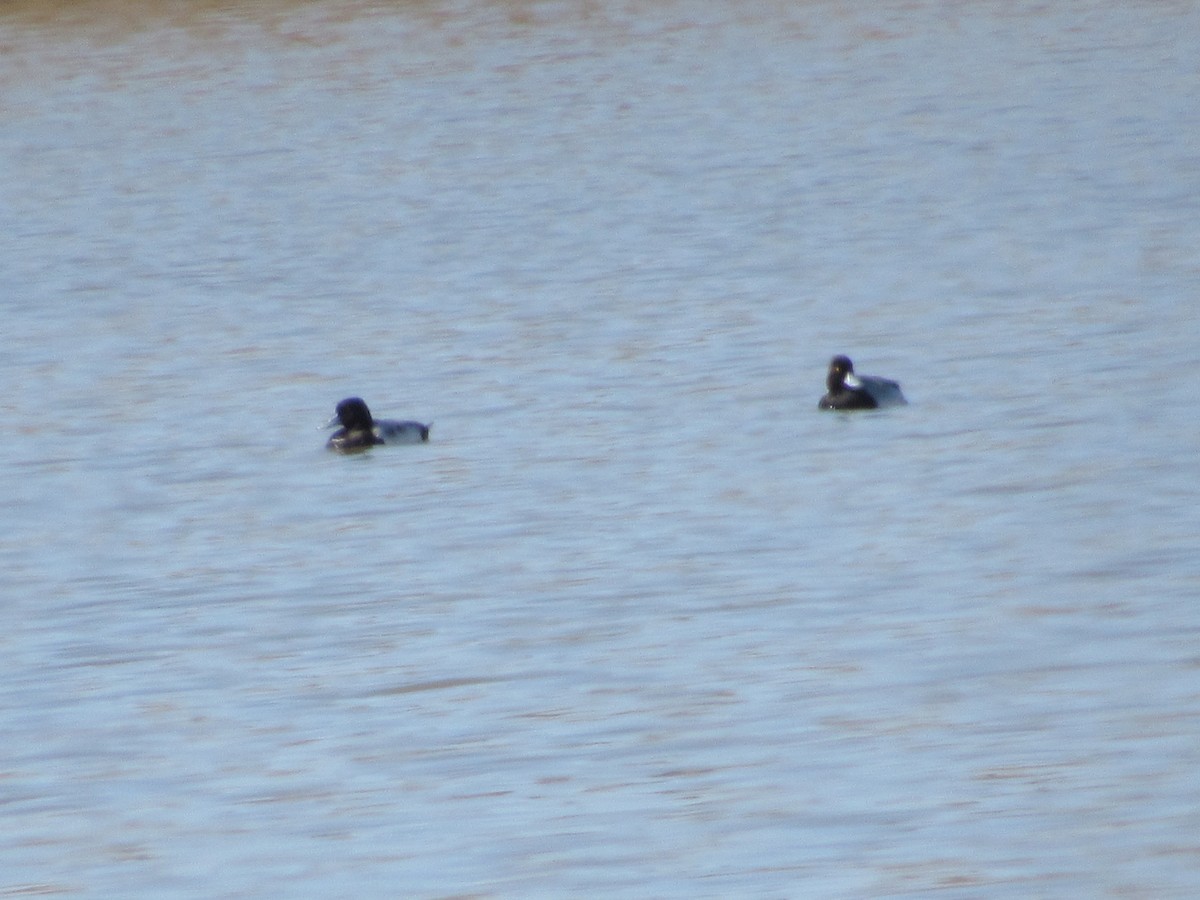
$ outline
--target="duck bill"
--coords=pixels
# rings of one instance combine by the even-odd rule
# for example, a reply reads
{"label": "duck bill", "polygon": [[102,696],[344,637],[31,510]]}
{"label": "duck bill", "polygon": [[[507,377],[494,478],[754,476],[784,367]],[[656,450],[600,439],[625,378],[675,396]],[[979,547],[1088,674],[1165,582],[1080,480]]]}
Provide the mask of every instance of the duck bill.
{"label": "duck bill", "polygon": [[333,415],[324,425],[320,426],[320,430],[326,430],[340,426],[340,421],[337,415]]}
{"label": "duck bill", "polygon": [[863,382],[852,372],[845,375],[845,384],[851,388],[860,389],[863,387]]}

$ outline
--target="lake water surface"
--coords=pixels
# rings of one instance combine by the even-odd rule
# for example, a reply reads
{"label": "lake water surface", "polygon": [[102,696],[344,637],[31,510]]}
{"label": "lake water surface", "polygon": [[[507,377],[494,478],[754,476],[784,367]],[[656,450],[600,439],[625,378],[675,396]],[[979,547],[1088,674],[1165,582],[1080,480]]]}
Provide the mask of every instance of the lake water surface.
{"label": "lake water surface", "polygon": [[[395,2],[14,2],[0,8],[0,371],[3,600],[0,617],[0,895],[108,897],[1193,897],[1200,894],[1200,396],[1194,385],[1200,329],[1200,7],[1160,2]],[[325,452],[319,426],[347,395],[363,395],[379,416],[433,420],[432,442],[344,457]],[[903,382],[910,406],[854,416],[816,411],[830,355]]]}

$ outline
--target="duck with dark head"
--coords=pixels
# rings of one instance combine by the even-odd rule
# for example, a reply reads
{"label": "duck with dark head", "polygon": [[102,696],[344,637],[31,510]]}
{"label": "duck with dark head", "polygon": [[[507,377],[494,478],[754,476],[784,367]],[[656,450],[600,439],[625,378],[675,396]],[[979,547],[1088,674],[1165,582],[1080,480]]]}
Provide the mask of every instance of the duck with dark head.
{"label": "duck with dark head", "polygon": [[827,392],[818,403],[820,409],[849,411],[876,409],[884,406],[903,405],[907,403],[897,382],[876,376],[855,376],[853,363],[847,355],[837,355],[831,359],[826,381]]}
{"label": "duck with dark head", "polygon": [[374,420],[368,406],[361,398],[351,397],[343,400],[337,404],[335,416],[326,424],[326,428],[341,425],[326,443],[329,449],[344,453],[361,451],[375,445],[388,444],[428,442],[430,426],[414,421]]}

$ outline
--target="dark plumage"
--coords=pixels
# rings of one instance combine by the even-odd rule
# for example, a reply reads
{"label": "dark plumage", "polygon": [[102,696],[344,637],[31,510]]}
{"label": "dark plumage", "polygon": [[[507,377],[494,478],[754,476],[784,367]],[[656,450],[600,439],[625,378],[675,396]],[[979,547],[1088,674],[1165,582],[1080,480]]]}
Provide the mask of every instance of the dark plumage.
{"label": "dark plumage", "polygon": [[831,360],[826,381],[827,392],[818,403],[819,409],[840,410],[858,410],[875,409],[882,406],[907,404],[898,382],[875,376],[855,376],[853,362],[846,355],[837,355]]}
{"label": "dark plumage", "polygon": [[327,445],[329,449],[341,452],[354,452],[364,450],[374,445],[400,443],[428,442],[430,426],[414,421],[374,420],[368,406],[361,398],[352,397],[343,400],[336,406],[336,414],[325,427],[341,426],[328,440]]}

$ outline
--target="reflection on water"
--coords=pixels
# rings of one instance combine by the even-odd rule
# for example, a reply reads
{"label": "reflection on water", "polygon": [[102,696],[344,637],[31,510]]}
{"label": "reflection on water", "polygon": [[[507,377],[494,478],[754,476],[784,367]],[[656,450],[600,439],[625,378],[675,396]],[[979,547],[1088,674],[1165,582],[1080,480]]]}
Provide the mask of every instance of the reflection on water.
{"label": "reflection on water", "polygon": [[[1185,380],[1163,377],[1193,362],[1196,221],[1194,13],[1129,4],[918,6],[490,3],[95,3],[8,3],[0,13],[0,207],[13,212],[0,237],[6,351],[0,361],[7,530],[0,540],[9,598],[0,606],[1,892],[98,895],[395,894],[405,895],[972,896],[1191,896],[1197,888],[1196,593],[1196,402]],[[434,421],[431,443],[343,458],[322,451],[329,409],[359,394],[381,415]],[[835,351],[902,381],[911,406],[857,417],[817,413],[827,361]]]}

